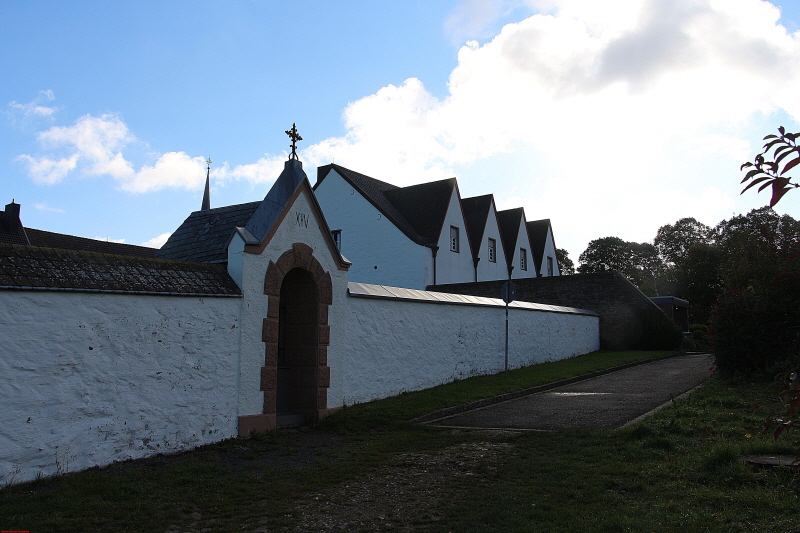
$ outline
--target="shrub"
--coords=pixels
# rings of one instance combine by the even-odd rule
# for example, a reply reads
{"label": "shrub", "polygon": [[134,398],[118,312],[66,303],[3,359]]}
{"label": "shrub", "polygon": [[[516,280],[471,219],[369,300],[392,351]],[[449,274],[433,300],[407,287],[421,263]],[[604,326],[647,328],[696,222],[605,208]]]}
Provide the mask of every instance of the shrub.
{"label": "shrub", "polygon": [[797,347],[791,326],[798,322],[798,310],[791,300],[780,300],[749,290],[740,291],[728,290],[720,298],[710,320],[711,324],[710,335],[717,366],[720,372],[727,374],[759,375],[763,377],[774,377],[775,373],[786,369],[791,363]]}

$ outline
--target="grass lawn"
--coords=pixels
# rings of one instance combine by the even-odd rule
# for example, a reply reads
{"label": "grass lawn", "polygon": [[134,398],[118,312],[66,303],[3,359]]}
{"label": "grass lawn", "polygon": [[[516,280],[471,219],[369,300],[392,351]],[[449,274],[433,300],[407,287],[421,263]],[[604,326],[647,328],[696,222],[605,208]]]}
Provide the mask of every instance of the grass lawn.
{"label": "grass lawn", "polygon": [[344,409],[316,428],[287,429],[250,439],[234,439],[186,453],[140,460],[0,489],[0,530],[61,531],[411,531],[536,531],[549,532],[796,531],[800,510],[798,478],[789,469],[752,469],[740,459],[744,453],[794,453],[793,434],[777,442],[763,432],[763,423],[770,411],[780,412],[780,405],[768,383],[728,382],[714,377],[694,393],[631,427],[611,431],[497,432],[438,429],[407,422],[426,412],[663,354],[652,352],[602,352],[567,360],[464,381]]}

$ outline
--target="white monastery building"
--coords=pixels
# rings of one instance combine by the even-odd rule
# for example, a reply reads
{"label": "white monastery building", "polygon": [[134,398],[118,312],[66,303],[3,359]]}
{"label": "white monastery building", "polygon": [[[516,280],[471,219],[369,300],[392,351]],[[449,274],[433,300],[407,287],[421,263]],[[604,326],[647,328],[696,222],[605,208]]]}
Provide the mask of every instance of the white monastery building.
{"label": "white monastery building", "polygon": [[[427,284],[559,275],[550,221],[526,222],[522,209],[497,212],[491,195],[461,199],[455,179],[399,188],[332,164],[320,168],[313,189],[294,152],[263,200],[211,209],[207,187],[201,210],[191,213],[160,250],[103,242],[23,227],[18,204],[13,202],[0,212],[0,346],[0,485],[154,454],[174,452],[287,424],[318,420],[343,406],[435,386],[452,380],[503,371],[505,303],[498,299],[425,291]],[[509,305],[509,368],[514,368],[590,352],[599,349],[599,317],[594,311],[515,301]]]}
{"label": "white monastery building", "polygon": [[497,212],[492,194],[462,199],[455,178],[401,188],[358,173],[338,165],[330,164],[319,168],[314,191],[342,253],[353,262],[349,278],[363,282],[422,289],[430,285],[525,278],[559,274],[556,258],[556,249],[549,220],[527,222],[522,208]]}

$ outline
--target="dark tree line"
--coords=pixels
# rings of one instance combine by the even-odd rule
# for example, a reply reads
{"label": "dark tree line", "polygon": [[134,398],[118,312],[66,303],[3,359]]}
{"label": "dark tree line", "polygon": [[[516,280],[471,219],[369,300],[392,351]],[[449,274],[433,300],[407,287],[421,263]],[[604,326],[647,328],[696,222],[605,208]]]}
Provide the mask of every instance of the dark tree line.
{"label": "dark tree line", "polygon": [[790,263],[791,251],[797,247],[800,233],[800,222],[787,215],[780,216],[770,208],[765,207],[721,222],[714,227],[709,227],[693,218],[685,218],[659,228],[651,244],[625,241],[617,237],[607,237],[593,240],[579,257],[578,273],[597,272],[608,268],[618,270],[648,296],[671,295],[691,301],[690,315],[692,322],[707,323],[716,302],[726,288],[745,288],[768,283],[782,272],[793,267]]}
{"label": "dark tree line", "polygon": [[714,227],[707,226],[690,217],[660,227],[652,243],[628,242],[614,236],[592,240],[579,258],[578,273],[596,272],[608,268],[618,270],[648,296],[671,295],[690,301],[690,322],[709,326],[720,369],[736,371],[768,370],[790,354],[800,354],[800,226],[800,222],[787,215],[780,216],[767,206],[720,222]]}

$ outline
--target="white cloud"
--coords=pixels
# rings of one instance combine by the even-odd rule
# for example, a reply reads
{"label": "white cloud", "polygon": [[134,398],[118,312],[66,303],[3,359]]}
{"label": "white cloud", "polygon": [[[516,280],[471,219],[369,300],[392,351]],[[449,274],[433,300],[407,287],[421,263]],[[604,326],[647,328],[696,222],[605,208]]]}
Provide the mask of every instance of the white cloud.
{"label": "white cloud", "polygon": [[[458,175],[462,191],[478,181],[506,207],[513,196],[531,218],[553,218],[558,243],[577,255],[589,240],[614,233],[629,240],[652,238],[658,226],[688,215],[713,224],[740,205],[738,165],[756,153],[749,141],[767,134],[747,131],[753,121],[780,110],[797,120],[800,114],[800,34],[789,34],[779,23],[779,9],[762,0],[499,0],[485,2],[466,0],[453,12],[448,28],[462,27],[465,34],[478,34],[523,4],[537,14],[507,25],[484,45],[469,40],[458,52],[458,64],[450,74],[446,98],[435,98],[416,77],[385,87],[348,105],[342,112],[347,134],[320,141],[300,150],[307,169],[333,161],[400,186]],[[126,190],[139,193],[167,188],[201,189],[205,175],[203,158],[180,151],[167,152],[138,169],[125,155],[126,147],[138,142],[118,115],[84,116],[72,126],[51,128],[38,136],[48,152],[20,157],[37,183],[55,183],[72,174],[111,176]],[[267,154],[256,162],[231,167],[226,163],[211,170],[216,183],[239,180],[269,184],[280,173],[286,154]]]}
{"label": "white cloud", "polygon": [[107,242],[123,244],[125,243],[125,239],[124,238],[118,239],[111,239],[108,237],[93,237],[94,240],[97,240]]}
{"label": "white cloud", "polygon": [[15,121],[17,116],[23,119],[42,118],[52,118],[57,110],[56,107],[44,105],[45,102],[50,102],[56,99],[52,90],[39,91],[39,95],[31,101],[27,103],[21,104],[15,101],[10,102],[8,105],[11,111],[12,121]]}
{"label": "white cloud", "polygon": [[[506,26],[484,46],[471,41],[459,50],[457,67],[450,73],[448,97],[435,99],[417,79],[411,78],[398,86],[390,85],[349,105],[344,112],[346,136],[322,140],[302,152],[304,158],[315,163],[336,162],[381,179],[401,185],[448,177],[464,171],[459,181],[470,180],[470,164],[508,154],[517,162],[511,167],[499,164],[491,186],[500,204],[510,195],[520,198],[530,218],[570,219],[555,231],[585,245],[602,226],[608,233],[629,231],[636,219],[636,232],[651,240],[658,226],[676,221],[675,210],[691,207],[698,219],[729,216],[738,194],[738,165],[754,155],[746,125],[755,118],[782,109],[797,120],[800,114],[800,34],[790,35],[779,23],[779,9],[761,0],[556,0],[531,2],[543,12]],[[465,1],[453,20],[496,20],[506,3]],[[525,163],[547,172],[536,176],[524,171]],[[507,176],[510,167],[517,175]]]}
{"label": "white cloud", "polygon": [[166,242],[171,235],[171,233],[164,233],[160,235],[142,243],[141,245],[143,246],[160,249]]}
{"label": "white cloud", "polygon": [[[48,153],[44,155],[21,154],[17,159],[27,164],[29,176],[38,184],[50,185],[63,181],[72,171],[84,176],[108,176],[117,181],[123,190],[136,193],[151,192],[166,188],[201,189],[205,183],[206,163],[202,156],[191,156],[182,151],[164,153],[157,158],[153,164],[144,164],[137,170],[132,162],[126,158],[123,152],[132,144],[141,144],[118,115],[109,113],[98,116],[86,115],[80,118],[71,126],[55,126],[39,133],[37,138]],[[227,163],[213,170],[212,174],[219,184],[232,180],[246,180],[257,183],[274,181],[282,169],[285,156],[266,156],[255,163],[229,167]]]}
{"label": "white cloud", "polygon": [[58,213],[65,213],[65,209],[51,207],[46,203],[34,203],[33,206],[36,209],[40,211]]}

